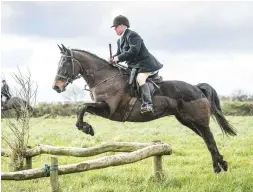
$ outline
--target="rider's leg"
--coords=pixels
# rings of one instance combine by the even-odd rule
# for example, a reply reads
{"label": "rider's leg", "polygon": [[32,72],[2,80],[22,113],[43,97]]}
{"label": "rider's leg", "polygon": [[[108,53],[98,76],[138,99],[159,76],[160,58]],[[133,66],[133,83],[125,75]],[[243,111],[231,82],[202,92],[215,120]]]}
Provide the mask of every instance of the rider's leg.
{"label": "rider's leg", "polygon": [[6,98],[7,102],[11,97],[10,93],[9,95],[8,93],[6,96],[7,100]]}
{"label": "rider's leg", "polygon": [[152,101],[151,94],[148,84],[147,85],[146,80],[150,74],[149,72],[147,73],[138,73],[137,77],[137,81],[139,85],[141,90],[142,102],[141,109],[141,113],[152,112],[153,112],[153,106]]}
{"label": "rider's leg", "polygon": [[[5,93],[1,93],[1,109],[3,110],[5,105],[8,101],[9,96]],[[4,96],[5,100],[3,102],[3,98]]]}
{"label": "rider's leg", "polygon": [[3,94],[1,94],[1,110],[3,110]]}

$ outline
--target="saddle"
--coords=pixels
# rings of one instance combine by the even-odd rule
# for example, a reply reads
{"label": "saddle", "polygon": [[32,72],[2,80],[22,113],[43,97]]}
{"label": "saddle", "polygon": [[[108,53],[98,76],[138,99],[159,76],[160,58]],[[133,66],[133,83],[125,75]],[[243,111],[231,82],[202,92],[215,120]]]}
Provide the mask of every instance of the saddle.
{"label": "saddle", "polygon": [[[134,68],[131,71],[130,76],[128,82],[129,87],[130,85],[130,95],[133,97],[141,98],[140,89],[137,80],[138,69]],[[162,76],[159,75],[158,72],[152,75],[147,78],[147,83],[150,89],[151,95],[152,97],[155,94],[156,88],[159,88],[157,84],[159,84],[163,82],[163,80]]]}

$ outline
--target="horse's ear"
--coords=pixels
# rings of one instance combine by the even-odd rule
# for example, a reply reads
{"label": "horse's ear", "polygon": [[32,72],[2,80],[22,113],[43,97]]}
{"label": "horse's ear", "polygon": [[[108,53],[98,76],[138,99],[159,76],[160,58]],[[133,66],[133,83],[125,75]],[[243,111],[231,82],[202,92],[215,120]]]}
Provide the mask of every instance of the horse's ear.
{"label": "horse's ear", "polygon": [[67,55],[71,55],[70,52],[71,51],[67,48],[62,44],[61,44],[64,51]]}
{"label": "horse's ear", "polygon": [[61,52],[63,52],[63,48],[61,47],[57,44],[57,45],[59,48]]}
{"label": "horse's ear", "polygon": [[64,51],[65,51],[66,53],[67,49],[63,44],[61,44]]}
{"label": "horse's ear", "polygon": [[70,50],[67,48],[62,44],[61,44],[64,52],[68,55],[70,55]]}

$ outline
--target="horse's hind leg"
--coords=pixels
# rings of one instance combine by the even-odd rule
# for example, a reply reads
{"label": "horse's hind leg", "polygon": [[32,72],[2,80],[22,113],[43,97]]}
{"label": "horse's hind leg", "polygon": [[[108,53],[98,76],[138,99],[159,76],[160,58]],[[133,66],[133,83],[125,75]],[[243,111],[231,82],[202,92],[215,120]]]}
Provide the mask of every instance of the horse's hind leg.
{"label": "horse's hind leg", "polygon": [[215,141],[213,135],[210,130],[209,126],[207,127],[202,126],[200,127],[199,125],[198,129],[200,132],[207,146],[207,147],[211,154],[213,162],[213,166],[214,172],[219,173],[221,171],[221,167],[224,171],[227,171],[228,167],[228,166],[227,162],[223,160],[223,156],[221,155],[220,154]]}
{"label": "horse's hind leg", "polygon": [[221,171],[221,167],[224,171],[227,171],[228,167],[227,162],[223,160],[223,158],[220,154],[218,150],[217,146],[212,133],[209,126],[210,114],[210,108],[208,100],[206,98],[202,98],[202,99],[195,100],[190,102],[183,102],[183,103],[179,112],[184,112],[182,113],[177,114],[181,117],[183,116],[187,121],[187,122],[191,122],[191,126],[190,123],[188,123],[184,122],[185,125],[189,127],[204,139],[204,141],[212,157],[213,165],[214,172],[218,173]]}
{"label": "horse's hind leg", "polygon": [[198,135],[203,138],[211,154],[213,163],[213,168],[216,173],[220,172],[221,170],[222,169],[218,166],[220,165],[223,169],[225,171],[227,171],[228,167],[227,162],[223,160],[223,158],[219,153],[217,146],[212,133],[211,132],[209,127],[207,126],[200,125],[180,115],[177,115],[175,116],[179,122],[188,127],[192,130]]}
{"label": "horse's hind leg", "polygon": [[202,137],[199,132],[198,129],[197,130],[193,123],[182,116],[178,115],[175,115],[176,118],[179,122],[185,126],[186,126],[192,130],[198,135],[201,137]]}

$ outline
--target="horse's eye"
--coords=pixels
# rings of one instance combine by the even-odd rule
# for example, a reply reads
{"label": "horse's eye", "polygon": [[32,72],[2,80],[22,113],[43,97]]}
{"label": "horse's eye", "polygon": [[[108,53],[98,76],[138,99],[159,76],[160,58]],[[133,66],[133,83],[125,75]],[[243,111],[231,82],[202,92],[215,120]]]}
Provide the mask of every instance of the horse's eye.
{"label": "horse's eye", "polygon": [[67,66],[68,64],[67,60],[63,61],[63,66]]}

